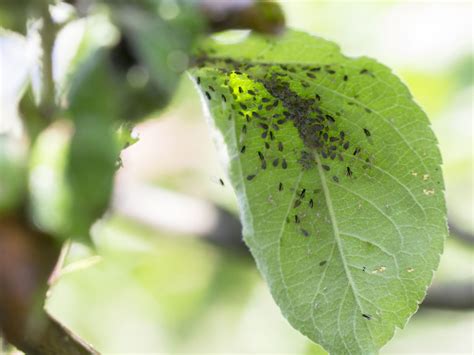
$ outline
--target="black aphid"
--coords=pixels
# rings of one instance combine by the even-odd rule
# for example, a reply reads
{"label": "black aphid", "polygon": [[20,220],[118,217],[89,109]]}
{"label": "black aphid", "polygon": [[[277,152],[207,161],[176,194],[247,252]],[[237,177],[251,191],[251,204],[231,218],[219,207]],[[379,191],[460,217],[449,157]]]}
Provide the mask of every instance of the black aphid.
{"label": "black aphid", "polygon": [[326,71],[330,74],[334,74],[337,72],[335,70],[331,69],[326,69]]}
{"label": "black aphid", "polygon": [[305,74],[310,78],[314,79],[317,77],[315,75],[309,72]]}
{"label": "black aphid", "polygon": [[280,181],[278,189],[280,191],[284,190],[283,189],[283,185]]}
{"label": "black aphid", "polygon": [[266,97],[262,98],[261,102],[262,101],[264,103],[270,102],[270,99],[268,98],[264,98]]}
{"label": "black aphid", "polygon": [[363,129],[366,136],[368,137],[372,136],[371,135],[370,131],[366,128]]}
{"label": "black aphid", "polygon": [[211,94],[210,96],[209,92],[206,91],[205,94],[209,101],[210,99],[211,101]]}
{"label": "black aphid", "polygon": [[310,198],[309,203],[310,208],[313,208],[314,204],[313,199],[311,199]]}
{"label": "black aphid", "polygon": [[337,176],[333,176],[332,179],[333,177],[333,181],[336,181],[334,182],[339,183],[339,180]]}
{"label": "black aphid", "polygon": [[266,169],[267,165],[266,160],[262,160],[261,165],[261,167],[264,171]]}
{"label": "black aphid", "polygon": [[198,85],[202,82],[201,81],[200,77],[197,77],[197,83]]}
{"label": "black aphid", "polygon": [[303,229],[301,229],[301,231],[303,235],[303,236],[308,237],[309,236],[309,232],[307,230]]}
{"label": "black aphid", "polygon": [[209,85],[208,88],[212,91],[214,92],[215,90],[213,86]]}
{"label": "black aphid", "polygon": [[294,208],[295,208],[299,207],[301,204],[301,200],[297,199],[296,201],[295,199]]}
{"label": "black aphid", "polygon": [[238,89],[239,93],[243,93],[243,91],[242,87],[239,86]]}
{"label": "black aphid", "polygon": [[260,159],[260,160],[264,160],[265,159],[263,155],[260,151],[258,151],[258,155]]}
{"label": "black aphid", "polygon": [[354,151],[353,154],[354,156],[359,154],[361,150],[358,146]]}
{"label": "black aphid", "polygon": [[346,81],[348,80],[348,76],[346,75],[344,75],[343,80]]}
{"label": "black aphid", "polygon": [[319,265],[320,266],[324,266],[327,262],[327,260],[324,260],[320,262]]}
{"label": "black aphid", "polygon": [[372,111],[368,108],[366,106],[365,111],[368,113],[372,113]]}
{"label": "black aphid", "polygon": [[261,135],[262,138],[265,139],[267,137],[268,131],[264,131]]}
{"label": "black aphid", "polygon": [[362,316],[368,320],[371,320],[372,319],[371,315],[366,314],[362,314]]}
{"label": "black aphid", "polygon": [[266,149],[270,149],[270,144],[268,142],[264,142],[266,143],[264,144]]}
{"label": "black aphid", "polygon": [[351,169],[350,167],[346,167],[346,174],[348,177],[352,177],[352,173],[353,174]]}
{"label": "black aphid", "polygon": [[300,194],[300,198],[304,199],[306,191],[306,190],[307,189],[303,188]]}
{"label": "black aphid", "polygon": [[284,143],[280,142],[278,144],[278,149],[279,151],[283,151],[283,144]]}
{"label": "black aphid", "polygon": [[322,168],[327,171],[331,170],[330,169],[330,167],[326,165],[322,165]]}
{"label": "black aphid", "polygon": [[349,142],[345,142],[343,145],[343,148],[346,150],[349,148],[350,144]]}
{"label": "black aphid", "polygon": [[274,135],[272,131],[269,132],[270,138],[272,140],[274,140]]}
{"label": "black aphid", "polygon": [[242,133],[244,133],[244,135],[247,131],[247,126],[244,124],[242,127]]}
{"label": "black aphid", "polygon": [[243,145],[240,151],[242,154],[245,153],[246,148],[245,144],[244,147]]}
{"label": "black aphid", "polygon": [[225,186],[224,182],[221,177],[220,179],[219,177],[219,184],[220,182],[221,186]]}
{"label": "black aphid", "polygon": [[248,181],[250,181],[255,178],[256,175],[248,175],[247,178]]}
{"label": "black aphid", "polygon": [[276,131],[280,130],[279,129],[279,126],[277,124],[273,123],[272,124],[272,128]]}
{"label": "black aphid", "polygon": [[247,106],[245,105],[246,104],[240,103],[240,107],[245,110],[247,109]]}
{"label": "black aphid", "polygon": [[321,99],[320,95],[316,94],[315,96],[318,101],[321,101]]}
{"label": "black aphid", "polygon": [[221,96],[223,101],[226,102],[227,101],[225,96],[223,93]]}
{"label": "black aphid", "polygon": [[277,158],[273,160],[272,165],[275,167],[277,167],[279,163],[279,158]]}
{"label": "black aphid", "polygon": [[335,120],[331,115],[327,114],[325,116],[330,122],[334,123],[335,121]]}
{"label": "black aphid", "polygon": [[299,219],[298,215],[295,215],[294,217],[295,223],[300,223],[300,219]]}
{"label": "black aphid", "polygon": [[287,163],[285,159],[282,159],[282,167],[283,169],[287,169]]}
{"label": "black aphid", "polygon": [[255,95],[255,92],[252,90],[248,90],[248,93],[251,95]]}

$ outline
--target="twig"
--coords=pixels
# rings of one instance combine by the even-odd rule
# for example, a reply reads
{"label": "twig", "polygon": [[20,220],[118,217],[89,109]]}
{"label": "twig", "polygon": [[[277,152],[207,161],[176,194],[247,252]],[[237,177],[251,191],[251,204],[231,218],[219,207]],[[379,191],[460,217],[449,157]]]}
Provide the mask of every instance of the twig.
{"label": "twig", "polygon": [[41,67],[42,71],[41,79],[42,83],[41,88],[41,94],[39,106],[39,111],[44,119],[49,121],[53,119],[54,112],[56,111],[55,96],[55,88],[53,74],[53,61],[52,54],[58,28],[55,23],[54,23],[49,10],[49,0],[45,0],[41,10],[42,18],[42,27],[40,31],[42,51],[42,58]]}
{"label": "twig", "polygon": [[474,246],[474,235],[466,230],[462,228],[455,223],[451,221],[450,220],[449,225],[450,235],[453,237],[458,239],[467,244],[471,246],[471,247]]}

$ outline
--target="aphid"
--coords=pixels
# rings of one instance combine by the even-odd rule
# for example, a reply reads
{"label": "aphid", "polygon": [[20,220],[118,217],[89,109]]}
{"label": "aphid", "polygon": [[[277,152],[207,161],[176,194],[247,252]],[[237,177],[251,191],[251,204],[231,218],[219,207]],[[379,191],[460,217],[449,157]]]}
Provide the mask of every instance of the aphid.
{"label": "aphid", "polygon": [[364,128],[363,127],[364,132],[367,137],[370,137],[371,135],[370,131],[368,129]]}
{"label": "aphid", "polygon": [[209,101],[210,99],[211,101],[211,96],[206,90],[205,94]]}
{"label": "aphid", "polygon": [[281,124],[285,123],[285,120],[283,119],[281,119],[277,121],[277,124],[281,125]]}
{"label": "aphid", "polygon": [[285,159],[282,159],[282,167],[283,169],[287,169],[287,163]]}
{"label": "aphid", "polygon": [[350,167],[346,167],[346,174],[348,177],[352,177],[352,173],[353,174],[351,169]]}
{"label": "aphid", "polygon": [[303,188],[300,194],[300,198],[304,199],[306,191],[306,190],[307,189]]}
{"label": "aphid", "polygon": [[261,165],[261,167],[264,171],[266,169],[267,165],[266,160],[262,160]]}
{"label": "aphid", "polygon": [[327,260],[324,260],[320,262],[319,265],[320,266],[324,266],[327,262]]}
{"label": "aphid", "polygon": [[326,165],[321,165],[324,170],[329,171],[330,169],[330,167]]}
{"label": "aphid", "polygon": [[334,142],[339,140],[339,138],[337,137],[330,137],[330,142]]}
{"label": "aphid", "polygon": [[316,96],[315,96],[318,101],[321,101],[321,99],[320,95],[316,94]]}
{"label": "aphid", "polygon": [[247,113],[245,116],[247,122],[250,122],[250,117]]}
{"label": "aphid", "polygon": [[268,131],[264,131],[261,135],[262,138],[265,139],[267,137]]}
{"label": "aphid", "polygon": [[301,204],[301,200],[297,199],[296,201],[295,199],[294,208],[295,208],[299,207]]}
{"label": "aphid", "polygon": [[243,155],[244,152],[245,154],[246,148],[245,144],[244,147],[243,145],[240,151]]}
{"label": "aphid", "polygon": [[345,134],[345,132],[344,131],[340,131],[340,134],[339,135],[341,140],[344,140]]}
{"label": "aphid", "polygon": [[215,90],[213,86],[209,85],[208,88],[212,91],[214,92]]}
{"label": "aphid", "polygon": [[224,182],[222,178],[219,178],[219,183],[222,185],[220,186],[225,186]]}
{"label": "aphid", "polygon": [[258,155],[260,159],[260,160],[264,160],[265,159],[263,155],[260,151],[258,151]]}
{"label": "aphid", "polygon": [[221,96],[223,101],[226,102],[227,101],[225,96],[223,93]]}
{"label": "aphid", "polygon": [[238,75],[242,75],[242,72],[238,71],[234,71],[234,73]]}
{"label": "aphid", "polygon": [[247,178],[248,181],[250,181],[255,178],[256,175],[248,175]]}
{"label": "aphid", "polygon": [[359,154],[361,150],[358,146],[354,151],[353,154],[354,156]]}
{"label": "aphid", "polygon": [[284,143],[280,142],[278,144],[278,150],[282,152],[283,150],[283,144]]}
{"label": "aphid", "polygon": [[280,191],[284,190],[283,189],[283,185],[280,181],[278,189]]}
{"label": "aphid", "polygon": [[360,74],[364,74],[368,73],[368,70],[364,68],[364,70],[363,68],[360,72]]}
{"label": "aphid", "polygon": [[242,127],[242,133],[244,133],[244,135],[247,131],[247,126],[244,124]]}
{"label": "aphid", "polygon": [[366,106],[365,111],[368,113],[372,113],[372,111],[368,108]]}
{"label": "aphid", "polygon": [[279,126],[277,124],[273,123],[272,124],[272,128],[276,131],[280,130],[279,129]]}
{"label": "aphid", "polygon": [[277,107],[279,103],[279,100],[275,100],[272,105],[273,107]]}
{"label": "aphid", "polygon": [[201,79],[198,75],[197,80],[197,84],[200,85],[201,81]]}
{"label": "aphid", "polygon": [[273,160],[272,165],[275,167],[277,167],[279,163],[279,158],[277,158]]}
{"label": "aphid", "polygon": [[255,95],[255,92],[252,90],[248,90],[248,93],[251,95]]}
{"label": "aphid", "polygon": [[268,130],[269,126],[267,124],[263,123],[259,123],[260,127],[261,127],[266,130]]}
{"label": "aphid", "polygon": [[238,89],[239,93],[243,93],[243,91],[242,87],[239,86]]}
{"label": "aphid", "polygon": [[262,110],[263,106],[264,105],[259,104],[261,105],[258,105],[258,110]]}
{"label": "aphid", "polygon": [[303,229],[301,229],[301,231],[303,235],[303,236],[308,237],[309,236],[309,232],[307,230]]}
{"label": "aphid", "polygon": [[263,97],[261,101],[264,103],[270,102],[270,99],[265,97],[264,98]]}
{"label": "aphid", "polygon": [[308,72],[308,73],[305,74],[310,78],[314,79],[317,77],[313,74]]}
{"label": "aphid", "polygon": [[350,144],[349,142],[345,142],[343,145],[344,150],[347,150],[349,148]]}
{"label": "aphid", "polygon": [[311,199],[310,198],[309,203],[310,208],[313,208],[314,204],[313,199]]}
{"label": "aphid", "polygon": [[326,69],[326,71],[330,74],[334,74],[337,72],[335,70],[331,69]]}
{"label": "aphid", "polygon": [[272,140],[274,140],[274,135],[272,131],[269,132],[270,138]]}
{"label": "aphid", "polygon": [[309,70],[313,72],[320,71],[321,68],[319,67],[314,67],[310,69]]}
{"label": "aphid", "polygon": [[366,266],[363,266],[362,269],[363,272],[366,272],[366,268],[367,270]]}
{"label": "aphid", "polygon": [[362,314],[362,316],[368,320],[371,320],[372,319],[371,315],[366,314]]}
{"label": "aphid", "polygon": [[343,80],[346,81],[348,80],[348,76],[346,75],[344,75]]}
{"label": "aphid", "polygon": [[338,183],[339,183],[339,180],[337,176],[334,176],[332,177],[335,182]]}
{"label": "aphid", "polygon": [[247,109],[247,106],[245,105],[246,104],[240,103],[240,107],[245,110]]}
{"label": "aphid", "polygon": [[334,123],[335,121],[335,119],[330,115],[326,114],[325,116],[330,122]]}
{"label": "aphid", "polygon": [[295,215],[294,217],[295,223],[300,223],[300,219],[299,219],[298,215]]}
{"label": "aphid", "polygon": [[267,142],[263,143],[265,144],[265,148],[268,149],[270,149],[270,144]]}

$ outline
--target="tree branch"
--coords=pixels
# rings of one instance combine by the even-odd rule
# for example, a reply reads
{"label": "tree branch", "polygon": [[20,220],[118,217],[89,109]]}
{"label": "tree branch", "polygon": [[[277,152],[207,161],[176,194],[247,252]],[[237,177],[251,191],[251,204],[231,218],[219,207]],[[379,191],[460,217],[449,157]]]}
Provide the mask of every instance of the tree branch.
{"label": "tree branch", "polygon": [[[250,256],[249,251],[243,240],[241,232],[242,228],[239,219],[227,211],[208,202],[177,193],[138,183],[123,178],[118,180],[115,188],[112,209],[118,214],[161,231],[167,231],[179,235],[183,235],[200,238],[217,246]],[[429,288],[427,296],[423,303],[423,307],[458,309],[474,309],[473,283],[469,281],[457,284],[452,283],[436,285]]]}

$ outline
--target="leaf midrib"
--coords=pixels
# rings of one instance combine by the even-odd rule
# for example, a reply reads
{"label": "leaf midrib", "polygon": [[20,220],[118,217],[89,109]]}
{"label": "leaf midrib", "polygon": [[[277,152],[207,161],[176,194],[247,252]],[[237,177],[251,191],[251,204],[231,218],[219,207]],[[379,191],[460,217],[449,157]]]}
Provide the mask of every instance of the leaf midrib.
{"label": "leaf midrib", "polygon": [[[340,234],[337,221],[332,202],[329,189],[326,182],[326,177],[322,167],[318,152],[313,149],[312,153],[317,166],[322,188],[325,198],[325,200],[333,231],[334,237],[341,260],[343,265],[344,271],[353,295],[359,310],[362,315],[364,312],[358,298],[358,292],[347,263],[346,260],[342,244],[342,240]],[[375,340],[367,323],[364,323],[373,342]]]}

